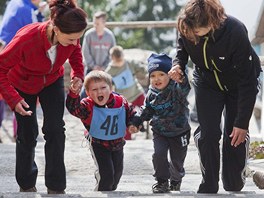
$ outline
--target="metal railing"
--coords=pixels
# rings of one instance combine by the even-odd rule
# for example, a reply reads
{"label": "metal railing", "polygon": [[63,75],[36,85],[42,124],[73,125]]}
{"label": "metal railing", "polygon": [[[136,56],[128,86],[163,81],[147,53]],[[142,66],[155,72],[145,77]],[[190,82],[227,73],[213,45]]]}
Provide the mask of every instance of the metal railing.
{"label": "metal railing", "polygon": [[[176,21],[128,21],[126,22],[106,22],[106,27],[111,28],[117,28],[115,27],[122,28],[130,29],[141,28],[176,28]],[[88,28],[92,27],[93,25],[92,23],[88,23]]]}

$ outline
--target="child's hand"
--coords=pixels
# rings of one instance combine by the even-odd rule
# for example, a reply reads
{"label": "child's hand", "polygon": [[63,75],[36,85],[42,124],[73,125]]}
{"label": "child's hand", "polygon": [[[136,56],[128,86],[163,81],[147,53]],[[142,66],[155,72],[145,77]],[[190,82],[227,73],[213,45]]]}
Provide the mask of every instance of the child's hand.
{"label": "child's hand", "polygon": [[69,82],[71,82],[70,89],[73,93],[78,94],[80,93],[82,86],[82,80],[80,78],[76,77],[75,77]]}
{"label": "child's hand", "polygon": [[128,128],[129,133],[132,134],[137,133],[139,130],[136,126],[132,125],[131,124]]}

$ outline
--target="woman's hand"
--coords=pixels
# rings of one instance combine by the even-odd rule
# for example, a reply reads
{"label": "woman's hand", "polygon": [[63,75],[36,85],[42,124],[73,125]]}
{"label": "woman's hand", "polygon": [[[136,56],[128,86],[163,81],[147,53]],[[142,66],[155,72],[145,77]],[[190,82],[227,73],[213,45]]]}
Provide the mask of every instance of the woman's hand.
{"label": "woman's hand", "polygon": [[230,136],[228,137],[232,138],[231,142],[231,146],[237,147],[237,146],[245,141],[248,131],[248,130],[243,129],[235,127],[234,127],[232,132]]}
{"label": "woman's hand", "polygon": [[181,65],[174,65],[168,73],[169,77],[174,80],[178,83],[182,83],[184,78],[184,74],[180,66]]}
{"label": "woman's hand", "polygon": [[69,82],[71,82],[70,89],[73,93],[78,94],[80,93],[82,87],[82,83],[83,84],[81,79],[77,77],[75,77]]}
{"label": "woman's hand", "polygon": [[16,112],[23,116],[31,116],[33,112],[31,111],[27,111],[23,108],[29,108],[29,105],[23,100],[20,101],[20,102],[16,104],[15,109]]}

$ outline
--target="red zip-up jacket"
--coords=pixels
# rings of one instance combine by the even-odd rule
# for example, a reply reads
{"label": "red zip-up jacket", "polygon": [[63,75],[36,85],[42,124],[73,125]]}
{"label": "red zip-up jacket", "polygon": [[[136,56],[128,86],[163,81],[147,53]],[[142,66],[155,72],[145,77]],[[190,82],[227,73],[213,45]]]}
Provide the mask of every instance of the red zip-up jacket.
{"label": "red zip-up jacket", "polygon": [[75,77],[84,78],[84,68],[82,58],[80,40],[76,46],[72,45],[64,46],[58,43],[57,50],[57,56],[54,64],[52,64],[47,52],[51,45],[47,37],[47,27],[51,21],[46,21],[48,22],[30,24],[20,29],[11,41],[0,54],[0,92],[7,103],[13,110],[17,103],[23,99],[18,93],[15,88],[27,94],[37,94],[44,88],[55,82],[56,80],[64,75],[64,69],[63,65],[68,58],[72,68],[71,78]]}

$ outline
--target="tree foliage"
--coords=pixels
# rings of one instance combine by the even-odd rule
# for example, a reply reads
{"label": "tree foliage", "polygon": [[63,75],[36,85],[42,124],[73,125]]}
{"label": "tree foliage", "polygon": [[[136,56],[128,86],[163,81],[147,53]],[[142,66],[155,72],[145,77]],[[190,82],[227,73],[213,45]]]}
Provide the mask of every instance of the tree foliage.
{"label": "tree foliage", "polygon": [[[181,7],[177,5],[176,0],[168,0],[164,1],[158,0],[92,0],[78,0],[78,4],[87,12],[89,18],[89,22],[92,23],[92,17],[95,11],[100,10],[105,10],[108,14],[108,21],[120,21],[124,22],[129,21],[158,21],[175,20],[177,14]],[[176,38],[175,34],[175,29],[171,28],[151,28],[147,29],[143,28],[137,29],[122,29],[117,27],[113,29],[115,35],[117,40],[117,43],[125,48],[138,48],[160,52],[167,52],[170,48],[175,47],[174,45]],[[0,14],[3,15],[6,5],[7,0],[0,0]]]}
{"label": "tree foliage", "polygon": [[[104,0],[100,1],[94,0],[79,0],[80,5],[86,10],[89,16],[90,20],[92,20],[92,16],[95,11],[100,10],[105,10],[108,14],[108,21],[124,21],[122,22],[131,21],[158,21],[175,20],[177,14],[180,9],[175,0],[168,0],[164,1],[156,0]],[[169,49],[174,45],[176,37],[171,35],[176,35],[175,29],[171,28],[154,28],[144,29],[146,28],[134,29],[114,28],[113,30],[117,39],[117,43],[125,48],[139,48],[148,50],[152,50],[158,52],[163,52]]]}
{"label": "tree foliage", "polygon": [[3,15],[6,7],[6,5],[8,1],[9,0],[0,0],[0,15]]}

